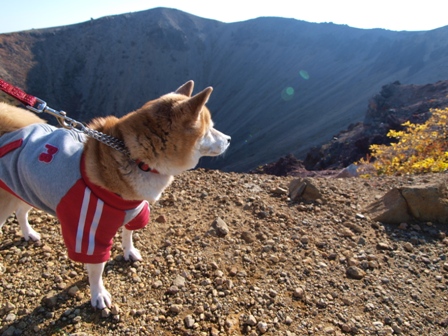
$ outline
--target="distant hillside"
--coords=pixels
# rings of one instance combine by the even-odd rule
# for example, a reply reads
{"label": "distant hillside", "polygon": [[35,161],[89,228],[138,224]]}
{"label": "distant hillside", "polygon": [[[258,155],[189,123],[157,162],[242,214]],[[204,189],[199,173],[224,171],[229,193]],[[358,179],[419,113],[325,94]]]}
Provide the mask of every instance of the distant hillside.
{"label": "distant hillside", "polygon": [[425,32],[397,32],[378,29],[370,30],[357,29],[335,24],[317,24],[283,18],[264,18],[229,24],[197,17],[177,10],[161,8],[142,12],[107,17],[75,25],[0,35],[0,77],[11,82],[44,99],[53,107],[67,110],[72,117],[87,121],[94,116],[112,114],[121,115],[140,106],[146,101],[173,90],[189,79],[195,80],[197,90],[209,85],[215,88],[209,103],[217,128],[232,136],[232,145],[225,157],[201,161],[202,166],[234,171],[247,171],[291,152],[302,160],[311,147],[325,143],[350,124],[362,120],[368,100],[384,85],[398,80],[403,84],[424,84],[448,79],[448,27]]}
{"label": "distant hillside", "polygon": [[386,136],[390,129],[399,130],[403,129],[402,124],[407,121],[418,124],[423,123],[431,116],[430,109],[448,107],[448,81],[440,81],[434,84],[418,85],[402,85],[397,82],[383,86],[382,91],[371,99],[363,122],[352,124],[346,129],[335,135],[332,140],[318,148],[311,149],[305,158],[304,165],[308,170],[337,169],[343,168],[365,157],[369,151],[370,144],[390,144],[394,140]]}
{"label": "distant hillside", "polygon": [[431,115],[431,109],[442,109],[448,107],[448,81],[440,81],[432,84],[420,85],[403,85],[397,82],[383,86],[380,92],[370,99],[363,121],[351,124],[333,137],[330,141],[322,145],[311,148],[302,162],[292,155],[288,155],[270,163],[261,166],[251,172],[283,176],[322,176],[335,175],[343,168],[366,157],[370,153],[369,149],[372,144],[389,144],[395,140],[386,136],[390,129],[401,130],[405,128],[401,125],[407,121],[418,124],[424,123]]}

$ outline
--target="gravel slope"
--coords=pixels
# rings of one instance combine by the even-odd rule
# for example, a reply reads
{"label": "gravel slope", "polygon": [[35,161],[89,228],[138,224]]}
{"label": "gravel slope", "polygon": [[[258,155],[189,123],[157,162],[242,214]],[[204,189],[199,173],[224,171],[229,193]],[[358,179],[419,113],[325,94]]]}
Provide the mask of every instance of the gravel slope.
{"label": "gravel slope", "polygon": [[42,235],[42,242],[28,243],[22,239],[13,216],[2,229],[0,249],[0,335],[126,335],[345,335],[448,335],[448,275],[446,226],[434,223],[410,223],[394,226],[373,222],[363,212],[363,208],[394,186],[439,180],[441,175],[413,177],[358,179],[315,178],[315,182],[324,197],[315,204],[293,204],[285,193],[291,179],[264,175],[249,175],[199,170],[182,174],[152,209],[152,222],[136,235],[136,246],[141,250],[144,261],[131,263],[123,261],[119,239],[115,240],[111,261],[106,266],[105,282],[114,299],[114,308],[97,312],[90,307],[87,279],[82,266],[67,259],[56,219],[38,211],[32,214],[30,221]]}

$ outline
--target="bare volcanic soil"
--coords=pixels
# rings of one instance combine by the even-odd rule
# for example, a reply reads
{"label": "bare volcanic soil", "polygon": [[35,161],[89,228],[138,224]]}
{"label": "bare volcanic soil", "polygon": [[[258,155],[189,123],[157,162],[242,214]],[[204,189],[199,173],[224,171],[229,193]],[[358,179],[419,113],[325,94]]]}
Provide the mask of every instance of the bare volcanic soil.
{"label": "bare volcanic soil", "polygon": [[0,248],[0,335],[318,335],[448,335],[448,243],[446,226],[436,223],[403,223],[399,225],[388,225],[372,221],[363,211],[364,207],[385,194],[390,188],[446,179],[446,175],[338,179],[334,178],[312,178],[323,197],[312,203],[293,203],[288,199],[287,190],[292,177],[227,173],[216,171],[197,170],[182,174],[152,208],[152,222],[136,234],[136,245],[143,254],[143,262],[127,262],[123,260],[120,239],[116,237],[111,259],[107,264],[104,278],[106,286],[113,296],[114,307],[101,311],[92,309],[89,301],[89,288],[83,265],[68,260],[56,218],[35,210],[29,220],[42,235],[41,243],[24,242],[14,217],[10,218],[2,229]]}

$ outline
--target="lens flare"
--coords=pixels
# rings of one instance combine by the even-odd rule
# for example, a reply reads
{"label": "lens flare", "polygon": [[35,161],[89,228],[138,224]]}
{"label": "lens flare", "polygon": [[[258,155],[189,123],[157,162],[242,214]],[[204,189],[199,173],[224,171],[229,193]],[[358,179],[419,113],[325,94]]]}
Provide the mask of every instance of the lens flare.
{"label": "lens flare", "polygon": [[300,70],[299,75],[300,73],[300,75],[303,79],[308,80],[310,78],[308,72],[304,70]]}
{"label": "lens flare", "polygon": [[295,91],[294,88],[290,87],[286,87],[286,88],[282,90],[281,96],[283,100],[287,101],[291,100],[294,96]]}
{"label": "lens flare", "polygon": [[247,137],[244,141],[245,144],[249,143],[251,139],[253,136],[252,132],[251,134],[250,132]]}

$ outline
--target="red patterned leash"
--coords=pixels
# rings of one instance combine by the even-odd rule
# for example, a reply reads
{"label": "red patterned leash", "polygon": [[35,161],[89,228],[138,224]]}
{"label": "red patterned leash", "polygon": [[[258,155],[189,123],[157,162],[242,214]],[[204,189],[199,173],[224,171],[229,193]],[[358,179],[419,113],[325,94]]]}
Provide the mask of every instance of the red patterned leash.
{"label": "red patterned leash", "polygon": [[38,100],[37,98],[26,93],[20,89],[12,85],[1,79],[0,80],[0,89],[9,95],[15,98],[24,104],[28,106],[34,107],[34,106]]}
{"label": "red patterned leash", "polygon": [[65,128],[72,129],[76,129],[83,132],[83,124],[72,119],[67,116],[66,112],[62,111],[58,111],[53,109],[49,107],[45,101],[34,96],[30,95],[26,93],[22,90],[1,79],[0,80],[0,89],[9,95],[15,98],[25,105],[26,105],[26,108],[36,113],[48,113],[56,117],[61,126]]}

